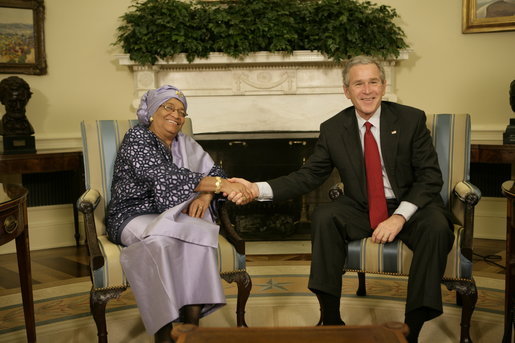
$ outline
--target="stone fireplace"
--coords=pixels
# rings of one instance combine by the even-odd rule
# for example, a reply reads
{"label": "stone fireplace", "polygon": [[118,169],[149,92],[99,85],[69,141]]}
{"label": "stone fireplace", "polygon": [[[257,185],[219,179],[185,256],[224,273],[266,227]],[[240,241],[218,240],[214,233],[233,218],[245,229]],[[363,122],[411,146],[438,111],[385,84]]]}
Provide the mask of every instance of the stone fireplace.
{"label": "stone fireplace", "polygon": [[[133,107],[137,108],[141,95],[149,89],[158,87],[164,84],[172,84],[181,89],[188,98],[188,112],[193,121],[194,133],[235,131],[242,132],[270,130],[295,131],[317,131],[320,123],[351,104],[343,94],[341,71],[341,65],[333,62],[317,52],[305,51],[297,51],[292,55],[263,52],[254,53],[244,59],[235,59],[220,53],[212,53],[209,59],[198,59],[189,64],[183,54],[170,61],[161,61],[153,66],[142,66],[131,61],[128,55],[118,55],[119,64],[127,67],[132,71],[134,78],[134,88]],[[396,101],[395,66],[399,60],[407,59],[407,52],[403,52],[399,58],[383,62],[387,78],[386,100]]]}
{"label": "stone fireplace", "polygon": [[[226,171],[231,176],[238,176],[257,181],[283,175],[300,167],[309,156],[318,136],[319,124],[351,104],[343,94],[341,70],[342,66],[329,60],[317,52],[298,51],[291,55],[263,52],[252,54],[244,59],[234,59],[219,53],[212,53],[209,59],[196,60],[189,64],[182,54],[170,61],[161,61],[153,66],[141,66],[131,61],[128,55],[118,55],[119,64],[131,69],[134,79],[133,107],[137,108],[141,95],[148,90],[167,83],[182,89],[188,99],[188,111],[193,123],[193,129],[196,139]],[[281,203],[254,203],[234,210],[233,222],[237,231],[245,240],[309,240],[309,216],[316,204],[328,201],[327,190],[339,180],[335,172],[332,177],[318,189],[302,197]],[[387,80],[385,100],[396,101],[395,86],[395,67],[398,61],[408,58],[405,52],[397,59],[383,61]]]}

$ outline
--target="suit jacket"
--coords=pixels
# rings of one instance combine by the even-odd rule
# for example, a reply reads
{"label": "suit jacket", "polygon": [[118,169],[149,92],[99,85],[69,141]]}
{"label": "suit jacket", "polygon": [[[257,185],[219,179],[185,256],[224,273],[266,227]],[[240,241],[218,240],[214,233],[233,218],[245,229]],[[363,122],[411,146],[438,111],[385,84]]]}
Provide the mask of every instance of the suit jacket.
{"label": "suit jacket", "polygon": [[[419,109],[391,102],[383,101],[381,106],[380,129],[381,149],[386,172],[397,200],[410,202],[421,208],[431,204],[441,207],[443,203],[440,194],[443,182],[436,154],[426,122],[425,113]],[[345,195],[353,200],[356,204],[364,209],[368,209],[364,158],[354,106],[351,106],[321,124],[319,138],[312,154],[308,160],[300,169],[285,176],[267,181],[271,186],[274,194],[274,200],[281,200],[302,195],[320,186],[329,176],[333,168],[337,169],[345,188]]]}

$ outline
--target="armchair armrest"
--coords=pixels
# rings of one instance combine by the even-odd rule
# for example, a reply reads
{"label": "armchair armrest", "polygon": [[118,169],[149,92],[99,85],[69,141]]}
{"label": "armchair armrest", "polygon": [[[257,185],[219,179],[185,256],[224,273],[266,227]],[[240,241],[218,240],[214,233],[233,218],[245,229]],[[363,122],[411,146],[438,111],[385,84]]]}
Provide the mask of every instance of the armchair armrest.
{"label": "armchair armrest", "polygon": [[455,185],[452,200],[459,200],[451,202],[451,210],[455,220],[463,226],[464,230],[462,245],[462,254],[470,260],[472,260],[473,252],[474,217],[474,209],[481,198],[481,193],[479,189],[471,183],[467,181],[460,181]]}
{"label": "armchair armrest", "polygon": [[84,216],[85,231],[86,237],[86,242],[90,258],[90,265],[93,270],[96,270],[104,266],[104,258],[101,252],[97,239],[96,227],[94,217],[94,212],[100,201],[101,197],[100,193],[96,190],[92,189],[87,189],[77,201],[77,208]]}
{"label": "armchair armrest", "polygon": [[341,182],[339,182],[331,187],[328,192],[329,192],[329,197],[331,200],[335,200],[336,199],[340,196],[344,194],[344,184]]}
{"label": "armchair armrest", "polygon": [[465,203],[470,206],[474,206],[478,203],[481,198],[481,191],[474,185],[467,181],[459,181],[454,188],[454,193],[460,201]]}

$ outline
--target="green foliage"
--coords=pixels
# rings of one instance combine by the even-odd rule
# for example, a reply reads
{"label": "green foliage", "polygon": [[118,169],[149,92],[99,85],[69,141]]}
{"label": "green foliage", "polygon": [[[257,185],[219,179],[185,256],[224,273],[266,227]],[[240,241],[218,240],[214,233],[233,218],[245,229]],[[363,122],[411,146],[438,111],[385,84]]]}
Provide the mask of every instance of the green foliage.
{"label": "green foliage", "polygon": [[185,53],[189,62],[197,58],[207,58],[210,52],[222,52],[232,57],[239,58],[257,51],[279,51],[291,54],[295,50],[306,50],[319,51],[335,61],[340,61],[359,54],[365,54],[385,58],[399,55],[400,50],[407,47],[404,31],[393,22],[398,16],[395,10],[385,5],[379,6],[367,1],[345,0],[223,0],[218,2],[167,0],[134,1],[129,11],[121,17],[122,23],[118,28],[117,44],[135,61],[142,64],[155,64],[158,60],[171,58],[180,53]]}

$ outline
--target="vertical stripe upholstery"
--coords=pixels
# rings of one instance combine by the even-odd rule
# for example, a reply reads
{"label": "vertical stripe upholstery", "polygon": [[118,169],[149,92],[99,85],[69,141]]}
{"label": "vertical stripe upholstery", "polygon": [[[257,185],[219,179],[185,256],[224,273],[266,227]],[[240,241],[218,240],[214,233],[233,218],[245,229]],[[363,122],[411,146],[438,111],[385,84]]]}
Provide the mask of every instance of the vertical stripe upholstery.
{"label": "vertical stripe upholstery", "polygon": [[[444,275],[444,279],[469,279],[472,274],[472,263],[461,254],[461,245],[463,233],[464,211],[460,201],[455,200],[453,191],[456,184],[461,181],[469,181],[470,151],[470,116],[466,114],[429,114],[427,118],[427,126],[431,133],[433,144],[435,148],[444,183],[441,192],[442,199],[452,212],[454,217],[458,223],[454,226],[455,240],[454,245],[448,256],[447,265]],[[351,271],[364,271],[372,273],[384,273],[404,275],[408,275],[412,257],[412,251],[400,241],[384,244],[375,244],[368,238],[348,243],[348,254],[345,269]]]}
{"label": "vertical stripe upholstery", "polygon": [[[94,289],[101,289],[111,287],[123,287],[128,285],[120,263],[120,254],[123,247],[110,242],[106,235],[104,222],[107,205],[111,197],[111,184],[116,154],[126,132],[137,124],[138,120],[90,120],[81,122],[81,131],[83,143],[83,151],[85,171],[86,189],[95,189],[100,193],[101,199],[95,211],[95,222],[99,246],[105,260],[104,267],[92,271],[93,285]],[[219,242],[218,257],[220,273],[229,273],[245,269],[245,256],[238,254],[232,245],[223,237],[219,235]],[[192,124],[190,118],[187,118],[181,132],[193,136]]]}
{"label": "vertical stripe upholstery", "polygon": [[95,212],[95,223],[97,230],[97,234],[101,235],[105,234],[105,227],[104,222],[107,205],[110,199],[110,189],[113,170],[116,153],[126,131],[137,124],[137,120],[113,121],[115,120],[98,120],[96,121],[83,121],[81,125],[84,153],[85,176],[87,189],[96,189],[101,195],[101,201]]}

